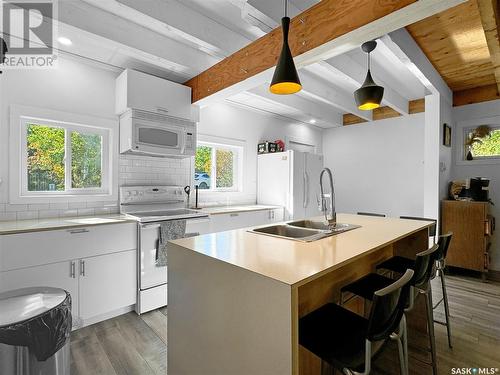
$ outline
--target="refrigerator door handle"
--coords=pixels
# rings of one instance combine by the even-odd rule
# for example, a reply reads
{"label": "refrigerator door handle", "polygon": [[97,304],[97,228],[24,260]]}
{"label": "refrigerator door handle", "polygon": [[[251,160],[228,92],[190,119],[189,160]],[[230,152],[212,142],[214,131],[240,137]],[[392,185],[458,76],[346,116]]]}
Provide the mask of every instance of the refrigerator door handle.
{"label": "refrigerator door handle", "polygon": [[303,206],[305,209],[306,205],[306,196],[307,192],[306,181],[306,172],[304,172],[303,175],[303,182],[304,186],[303,191]]}

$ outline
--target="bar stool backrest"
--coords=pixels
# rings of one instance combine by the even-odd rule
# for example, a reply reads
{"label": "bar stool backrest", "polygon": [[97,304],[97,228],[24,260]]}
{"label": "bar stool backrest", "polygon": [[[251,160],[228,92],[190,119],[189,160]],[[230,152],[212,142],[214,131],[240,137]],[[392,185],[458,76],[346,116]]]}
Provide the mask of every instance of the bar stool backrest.
{"label": "bar stool backrest", "polygon": [[410,282],[414,274],[413,270],[408,269],[403,276],[390,285],[375,292],[370,312],[368,325],[367,338],[370,341],[379,341],[388,339],[392,333],[396,331],[401,321],[408,298],[410,286]]}
{"label": "bar stool backrest", "polygon": [[357,215],[369,216],[380,217],[386,217],[386,215],[384,214],[373,213],[367,212],[357,212]]}
{"label": "bar stool backrest", "polygon": [[411,281],[411,285],[419,289],[424,289],[432,277],[434,273],[435,262],[438,258],[439,252],[439,244],[432,245],[432,247],[425,251],[421,252],[416,255],[414,271],[413,279]]}
{"label": "bar stool backrest", "polygon": [[439,248],[436,260],[440,261],[444,261],[446,257],[447,253],[453,234],[454,233],[450,232],[449,233],[442,235],[439,236],[438,242]]}
{"label": "bar stool backrest", "polygon": [[418,220],[425,221],[430,221],[434,223],[430,228],[429,226],[429,237],[434,237],[436,234],[437,220],[435,219],[426,218],[422,217],[402,216],[400,216],[400,219]]}

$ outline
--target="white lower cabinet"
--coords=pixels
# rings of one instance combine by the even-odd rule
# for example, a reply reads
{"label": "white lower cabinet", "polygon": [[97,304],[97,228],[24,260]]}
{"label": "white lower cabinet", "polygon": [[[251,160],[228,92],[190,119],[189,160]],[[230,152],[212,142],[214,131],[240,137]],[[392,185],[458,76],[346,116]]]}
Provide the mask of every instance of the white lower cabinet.
{"label": "white lower cabinet", "polygon": [[79,274],[79,298],[80,306],[79,315],[84,321],[89,319],[106,313],[112,311],[118,307],[130,306],[136,303],[137,292],[136,263],[137,254],[135,250],[122,252],[78,260],[79,264],[78,270]]}
{"label": "white lower cabinet", "polygon": [[66,261],[61,262],[2,272],[0,272],[0,287],[1,291],[5,291],[15,289],[29,287],[41,287],[39,286],[61,288],[69,292],[72,298],[72,315],[76,318],[79,314],[78,283],[78,275],[76,269],[76,261]]}
{"label": "white lower cabinet", "polygon": [[0,292],[27,287],[55,287],[64,289],[71,294],[72,302],[73,325],[77,326],[91,324],[118,314],[136,303],[137,293],[137,223],[128,223],[96,226],[69,230],[56,230],[0,236]]}

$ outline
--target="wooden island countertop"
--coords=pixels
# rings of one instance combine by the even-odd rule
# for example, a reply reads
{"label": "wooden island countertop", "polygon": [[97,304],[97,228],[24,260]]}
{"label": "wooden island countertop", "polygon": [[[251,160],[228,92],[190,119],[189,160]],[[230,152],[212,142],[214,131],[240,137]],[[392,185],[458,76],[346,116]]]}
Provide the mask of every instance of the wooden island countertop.
{"label": "wooden island countertop", "polygon": [[[247,229],[242,229],[209,234],[178,240],[172,242],[184,248],[259,274],[290,285],[299,285],[317,277],[325,272],[329,272],[381,248],[430,226],[433,222],[364,216],[347,214],[337,214],[338,223],[346,223],[360,225],[361,227],[353,230],[312,242],[302,242],[273,237],[252,232]],[[317,216],[318,222],[322,218]]]}
{"label": "wooden island countertop", "polygon": [[[319,359],[299,345],[298,322],[301,317],[329,302],[339,302],[341,287],[375,270],[375,265],[396,254],[414,258],[417,253],[426,250],[429,245],[428,229],[434,222],[338,214],[337,222],[362,226],[353,230],[312,242],[301,242],[250,232],[250,228],[210,234],[168,242],[168,373],[174,374],[235,375],[314,375],[319,374]],[[425,320],[421,302],[417,301],[411,324],[411,331],[426,335]],[[360,313],[363,304],[355,298],[346,307]],[[419,361],[422,374],[430,373],[430,367]]]}

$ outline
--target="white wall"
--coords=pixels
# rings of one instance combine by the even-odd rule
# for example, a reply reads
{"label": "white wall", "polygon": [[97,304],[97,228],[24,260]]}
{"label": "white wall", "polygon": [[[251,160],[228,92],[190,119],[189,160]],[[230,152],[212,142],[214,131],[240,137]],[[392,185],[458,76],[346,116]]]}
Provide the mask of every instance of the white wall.
{"label": "white wall", "polygon": [[332,129],[324,132],[323,145],[326,166],[332,169],[335,181],[337,211],[352,213],[360,211],[376,212],[396,217],[402,215],[423,216],[424,188],[424,113],[409,116],[383,120],[375,122]]}
{"label": "white wall", "polygon": [[[118,202],[81,202],[73,203],[63,202],[31,205],[25,204],[11,205],[8,200],[8,170],[9,108],[12,104],[51,109],[58,111],[88,115],[117,120],[114,109],[115,101],[115,79],[121,71],[105,69],[81,60],[61,58],[57,70],[43,70],[4,71],[0,78],[0,220],[13,220],[113,213],[118,211]],[[238,193],[209,193],[201,191],[201,201],[221,204],[256,203],[256,155],[257,143],[262,140],[284,139],[288,136],[316,145],[321,152],[321,129],[310,126],[296,123],[267,114],[255,112],[224,104],[208,106],[202,110],[199,132],[204,134],[246,141],[246,148],[243,179],[243,191]],[[192,182],[193,163],[191,159],[174,159],[119,155],[119,185],[152,184],[187,185]]]}
{"label": "white wall", "polygon": [[[24,204],[13,205],[8,203],[8,170],[9,108],[11,104],[16,104],[33,107],[52,109],[58,111],[88,115],[117,120],[114,109],[115,103],[115,79],[120,72],[106,69],[77,60],[61,58],[57,69],[49,70],[32,70],[4,71],[0,79],[0,220],[29,219],[114,213],[118,211],[118,202],[84,202],[70,203],[64,202],[28,205]],[[191,176],[190,172],[191,160],[166,159],[126,156],[120,155],[119,184],[172,184],[185,185],[189,184]]]}
{"label": "white wall", "polygon": [[198,128],[199,133],[219,137],[242,141],[246,142],[244,159],[243,191],[235,193],[211,193],[200,189],[200,202],[215,204],[254,203],[256,202],[257,159],[257,144],[264,140],[274,141],[278,139],[286,140],[287,136],[317,146],[317,153],[321,153],[322,145],[322,130],[318,128],[267,114],[248,110],[228,104],[220,103],[202,108],[200,112],[200,122]]}
{"label": "white wall", "polygon": [[[452,179],[461,179],[478,176],[483,177],[487,177],[491,179],[490,186],[490,197],[496,206],[490,206],[491,213],[500,221],[500,164],[489,164],[481,165],[473,164],[469,165],[465,164],[457,164],[456,153],[461,151],[461,145],[457,142],[458,135],[462,130],[464,125],[459,122],[485,118],[497,117],[497,123],[500,124],[500,100],[492,101],[453,108],[453,117],[456,124],[455,132],[453,141],[453,156]],[[491,257],[491,268],[495,270],[500,270],[500,230],[497,230],[494,234],[492,240],[492,246],[490,251]]]}

